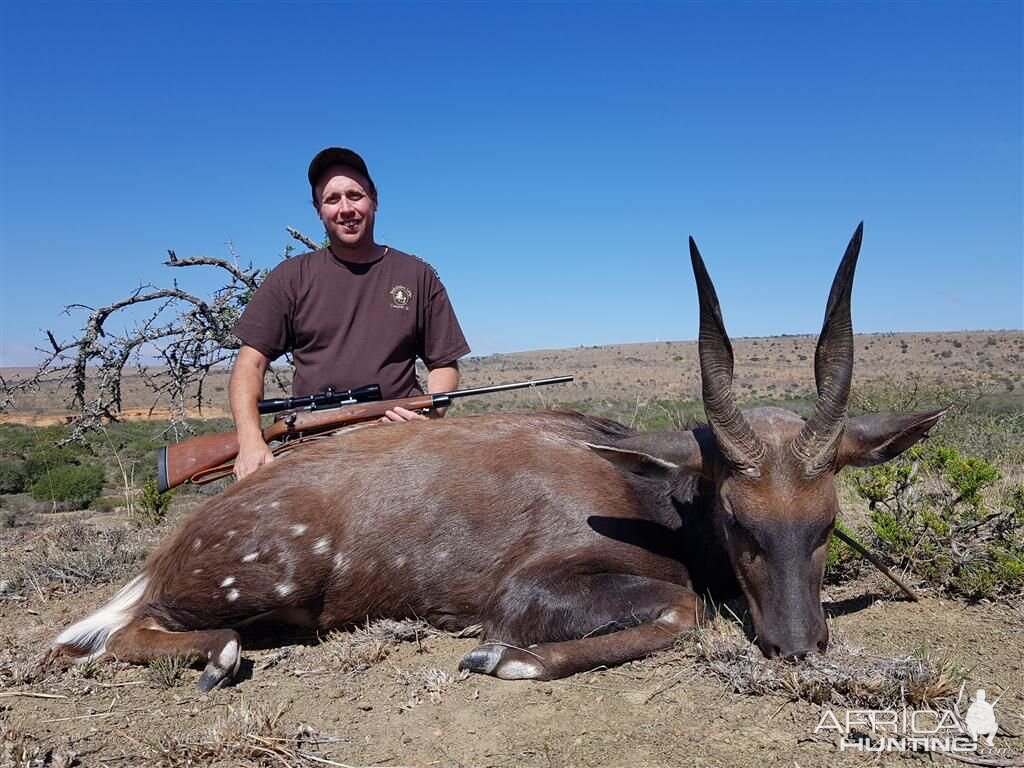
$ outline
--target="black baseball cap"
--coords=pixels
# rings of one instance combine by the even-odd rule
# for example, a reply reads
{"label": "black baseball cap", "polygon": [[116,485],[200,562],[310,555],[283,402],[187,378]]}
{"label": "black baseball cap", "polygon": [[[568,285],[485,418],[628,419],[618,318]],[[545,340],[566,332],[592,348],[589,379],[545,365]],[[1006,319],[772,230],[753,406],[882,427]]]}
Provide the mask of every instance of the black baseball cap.
{"label": "black baseball cap", "polygon": [[369,173],[366,163],[360,155],[351,149],[339,147],[328,147],[319,152],[312,160],[308,169],[308,179],[315,198],[315,186],[326,169],[335,165],[343,165],[355,169],[367,179],[370,189],[368,190],[375,199],[377,194],[375,185]]}

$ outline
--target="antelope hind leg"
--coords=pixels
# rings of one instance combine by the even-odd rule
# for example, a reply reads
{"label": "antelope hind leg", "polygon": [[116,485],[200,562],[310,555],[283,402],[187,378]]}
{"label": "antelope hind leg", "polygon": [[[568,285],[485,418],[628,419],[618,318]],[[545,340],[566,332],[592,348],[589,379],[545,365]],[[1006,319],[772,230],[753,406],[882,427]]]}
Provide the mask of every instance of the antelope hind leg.
{"label": "antelope hind leg", "polygon": [[[671,647],[679,635],[695,627],[703,611],[702,600],[690,589],[678,584],[628,575],[600,574],[596,576],[578,577],[566,585],[566,591],[560,595],[552,595],[548,584],[536,594],[547,605],[534,607],[546,615],[532,616],[529,626],[554,627],[565,621],[571,626],[590,628],[577,634],[577,639],[540,643],[522,647],[526,643],[485,643],[470,651],[460,662],[459,669],[493,675],[503,679],[558,679],[599,667],[617,665]],[[600,635],[586,636],[612,624],[627,625],[627,628]],[[567,607],[575,603],[576,616],[566,616]],[[576,601],[582,591],[593,601]],[[485,636],[502,637],[486,630]]]}
{"label": "antelope hind leg", "polygon": [[231,629],[198,630],[177,632],[168,630],[151,617],[133,619],[129,624],[111,635],[107,642],[107,654],[119,660],[136,663],[144,663],[154,659],[175,656],[203,659],[207,662],[198,685],[200,692],[207,693],[222,683],[231,679],[237,674],[241,659],[241,649],[239,633]]}

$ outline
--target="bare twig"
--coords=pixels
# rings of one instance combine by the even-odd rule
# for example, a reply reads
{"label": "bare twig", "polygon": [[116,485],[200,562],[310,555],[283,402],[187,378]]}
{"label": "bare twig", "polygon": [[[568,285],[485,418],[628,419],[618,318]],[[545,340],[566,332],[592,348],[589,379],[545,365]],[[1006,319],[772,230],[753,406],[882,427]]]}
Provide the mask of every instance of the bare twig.
{"label": "bare twig", "polygon": [[856,551],[873,565],[884,575],[900,588],[912,601],[918,602],[919,598],[915,592],[902,580],[894,574],[882,563],[880,559],[868,550],[851,536],[836,526],[833,534]]}
{"label": "bare twig", "polygon": [[286,229],[291,236],[308,247],[313,250],[318,250],[321,246],[310,238],[292,227],[287,227]]}

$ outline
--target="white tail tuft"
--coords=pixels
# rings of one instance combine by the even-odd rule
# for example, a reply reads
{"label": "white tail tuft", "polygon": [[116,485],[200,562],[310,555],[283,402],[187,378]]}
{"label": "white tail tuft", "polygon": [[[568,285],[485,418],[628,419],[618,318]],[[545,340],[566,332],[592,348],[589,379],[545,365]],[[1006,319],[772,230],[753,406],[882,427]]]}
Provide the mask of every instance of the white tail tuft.
{"label": "white tail tuft", "polygon": [[105,652],[107,640],[112,634],[128,624],[132,617],[132,610],[141,598],[148,583],[148,578],[143,575],[139,575],[117,592],[109,602],[96,612],[66,629],[53,641],[52,648],[63,646],[66,653],[76,665],[101,657]]}

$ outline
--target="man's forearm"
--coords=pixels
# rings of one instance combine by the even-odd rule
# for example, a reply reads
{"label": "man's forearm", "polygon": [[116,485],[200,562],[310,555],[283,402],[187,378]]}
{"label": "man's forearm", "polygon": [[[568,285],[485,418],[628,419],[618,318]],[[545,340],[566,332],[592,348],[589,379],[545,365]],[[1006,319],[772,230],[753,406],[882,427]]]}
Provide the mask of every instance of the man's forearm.
{"label": "man's forearm", "polygon": [[[458,389],[459,379],[459,371],[457,363],[449,366],[443,366],[432,369],[428,372],[427,383],[427,389],[428,393],[439,393],[453,391]],[[448,408],[438,408],[434,410],[437,417],[443,417]]]}
{"label": "man's forearm", "polygon": [[264,378],[266,367],[260,354],[249,348],[243,347],[239,354],[232,372],[229,389],[231,410],[240,444],[252,444],[255,440],[263,441],[257,404],[264,394]]}

